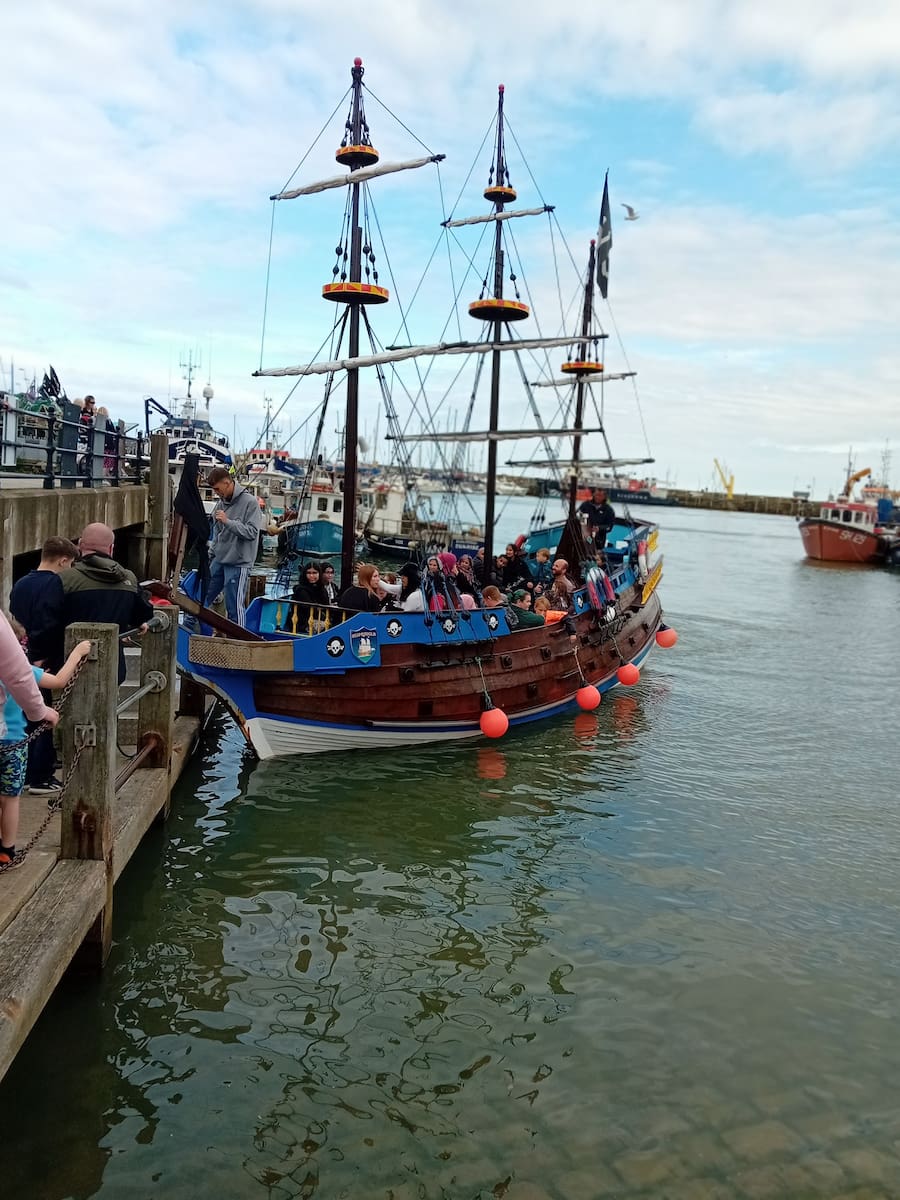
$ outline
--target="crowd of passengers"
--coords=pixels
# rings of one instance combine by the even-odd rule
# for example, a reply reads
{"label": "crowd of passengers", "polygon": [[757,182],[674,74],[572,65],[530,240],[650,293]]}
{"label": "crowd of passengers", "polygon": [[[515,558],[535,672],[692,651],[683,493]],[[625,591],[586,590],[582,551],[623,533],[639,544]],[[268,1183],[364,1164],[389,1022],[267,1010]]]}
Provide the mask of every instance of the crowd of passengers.
{"label": "crowd of passengers", "polygon": [[338,595],[333,564],[308,562],[302,566],[291,596],[299,609],[296,627],[315,629],[322,620],[320,609],[329,606],[364,612],[424,612],[441,613],[449,611],[504,608],[510,625],[520,627],[535,626],[559,620],[569,612],[576,585],[569,573],[569,563],[561,558],[551,562],[549,549],[537,550],[532,568],[516,544],[509,543],[504,554],[497,555],[490,568],[485,562],[482,548],[474,557],[445,552],[428,557],[424,569],[409,561],[396,573],[382,574],[372,563],[358,563],[354,584]]}

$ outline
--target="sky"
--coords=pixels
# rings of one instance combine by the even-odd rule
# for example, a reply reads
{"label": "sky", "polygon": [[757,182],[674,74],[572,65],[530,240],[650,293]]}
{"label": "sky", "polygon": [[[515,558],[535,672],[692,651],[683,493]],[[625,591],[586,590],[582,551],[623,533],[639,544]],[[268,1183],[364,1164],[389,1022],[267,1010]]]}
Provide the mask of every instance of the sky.
{"label": "sky", "polygon": [[[279,204],[269,204],[335,113],[294,178],[294,185],[334,175],[354,55],[365,61],[366,114],[383,162],[415,157],[423,147],[448,155],[444,163],[370,184],[380,282],[391,287],[392,303],[371,314],[384,344],[460,336],[447,321],[455,287],[463,307],[477,297],[486,260],[478,226],[449,241],[439,225],[446,215],[482,214],[492,142],[483,145],[503,82],[516,206],[555,205],[553,217],[517,220],[513,242],[536,320],[517,327],[522,336],[568,330],[607,170],[614,223],[608,304],[599,304],[608,370],[635,369],[636,383],[607,386],[604,413],[614,453],[655,457],[655,473],[687,488],[714,486],[714,456],[735,478],[737,491],[783,495],[808,486],[822,496],[840,484],[851,446],[856,465],[879,471],[885,446],[895,450],[890,482],[900,489],[900,156],[900,4],[886,0],[629,0],[628,4],[556,6],[524,0],[514,6],[398,0],[327,5],[307,0],[156,0],[153,5],[126,0],[33,1],[0,7],[5,82],[0,103],[4,168],[0,199],[0,388],[41,375],[52,362],[71,398],[90,392],[116,416],[137,423],[147,394],[166,404],[184,393],[179,363],[190,352],[215,390],[212,421],[245,448],[258,438],[268,395],[293,451],[304,447],[299,427],[322,405],[321,381],[305,380],[284,404],[292,381],[257,379],[265,314],[264,366],[282,366],[322,357],[336,310],[320,297],[331,275],[343,217],[344,189]],[[461,416],[473,384],[455,377],[459,360],[440,360],[426,387],[442,428]],[[360,425],[382,460],[390,454],[375,388],[363,385]],[[507,427],[522,423],[525,400],[512,381],[501,392]],[[432,266],[404,329],[402,318],[432,253]],[[410,421],[408,397],[394,389],[401,420]],[[549,418],[557,401],[550,390],[540,397]],[[325,434],[335,446],[337,418],[329,415]],[[639,220],[625,222],[623,202],[637,209]]]}

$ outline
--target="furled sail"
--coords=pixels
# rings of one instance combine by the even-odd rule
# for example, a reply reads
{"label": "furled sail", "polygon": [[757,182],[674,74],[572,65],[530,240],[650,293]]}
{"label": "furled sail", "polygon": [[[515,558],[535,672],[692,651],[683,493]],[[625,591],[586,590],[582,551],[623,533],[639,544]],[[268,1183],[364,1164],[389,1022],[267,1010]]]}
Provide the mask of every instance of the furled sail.
{"label": "furled sail", "polygon": [[575,339],[566,337],[514,340],[497,343],[443,343],[427,346],[412,346],[389,349],[377,354],[365,356],[357,356],[306,365],[278,368],[261,369],[253,372],[253,377],[275,377],[326,374],[420,357],[459,354],[484,354],[494,351],[526,351],[570,345]]}
{"label": "furled sail", "polygon": [[[585,468],[617,470],[617,468],[654,464],[655,458],[630,458],[580,459],[576,462],[570,459],[536,460],[518,461],[508,460],[504,465],[518,468],[535,467],[547,468],[557,470],[572,470],[579,471]],[[586,433],[591,431],[581,431]]]}
{"label": "furled sail", "polygon": [[441,153],[418,159],[397,163],[385,163],[352,171],[347,174],[316,182],[302,187],[281,192],[270,196],[270,200],[284,200],[363,182],[379,176],[406,170],[419,168],[428,164],[442,161],[446,156]]}
{"label": "furled sail", "polygon": [[514,430],[499,430],[412,434],[395,436],[387,435],[387,439],[406,443],[425,442],[456,442],[468,443],[536,438],[580,437],[596,433],[602,433],[603,429],[566,428],[554,429],[530,428]]}
{"label": "furled sail", "polygon": [[[621,380],[633,377],[638,373],[632,371],[627,372],[592,374],[585,374],[585,381],[591,384]],[[535,381],[530,384],[531,387],[541,387],[570,388],[578,382],[578,375],[574,374],[566,378],[544,381]]]}
{"label": "furled sail", "polygon": [[506,210],[492,213],[485,215],[449,220],[442,222],[444,228],[453,228],[473,224],[508,220],[514,218],[545,214],[554,211],[554,206],[546,205],[541,207],[523,210]]}

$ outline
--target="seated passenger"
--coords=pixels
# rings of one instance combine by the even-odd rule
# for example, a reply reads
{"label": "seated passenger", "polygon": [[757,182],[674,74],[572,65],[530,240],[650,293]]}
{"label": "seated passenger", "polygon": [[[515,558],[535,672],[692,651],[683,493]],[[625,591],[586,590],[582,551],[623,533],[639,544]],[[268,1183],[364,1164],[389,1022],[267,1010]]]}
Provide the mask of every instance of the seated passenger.
{"label": "seated passenger", "polygon": [[378,569],[373,564],[361,563],[357,575],[357,584],[346,589],[339,598],[340,607],[366,612],[380,612],[384,606],[384,602],[378,595],[380,584],[380,577]]}
{"label": "seated passenger", "polygon": [[324,617],[316,611],[325,607],[328,603],[327,593],[321,579],[320,569],[317,564],[310,562],[302,569],[297,583],[292,590],[292,599],[297,602],[287,616],[286,627],[289,631],[315,633],[324,628]]}
{"label": "seated passenger", "polygon": [[485,609],[498,608],[504,608],[504,599],[498,588],[492,584],[484,588],[482,594],[483,603],[482,606]]}
{"label": "seated passenger", "polygon": [[401,590],[399,597],[400,608],[407,612],[424,612],[424,600],[420,582],[418,565],[409,561],[400,571]]}
{"label": "seated passenger", "polygon": [[328,605],[333,605],[337,603],[338,591],[335,581],[335,567],[330,563],[323,563],[321,570],[320,577],[327,599]]}
{"label": "seated passenger", "polygon": [[543,547],[535,552],[533,573],[534,581],[534,594],[538,596],[544,594],[552,583],[552,573],[550,565],[550,552],[548,548]]}
{"label": "seated passenger", "polygon": [[568,562],[561,558],[554,561],[551,568],[553,581],[547,594],[554,608],[568,610],[571,604],[571,599],[576,587],[575,583],[568,576]]}
{"label": "seated passenger", "polygon": [[540,596],[535,598],[533,606],[534,612],[541,615],[544,619],[545,624],[552,624],[562,619],[567,615],[566,611],[552,609],[550,600],[545,596]]}
{"label": "seated passenger", "polygon": [[513,592],[510,598],[512,607],[516,609],[517,622],[520,627],[544,626],[545,622],[544,616],[531,610],[531,594],[526,590],[520,588]]}

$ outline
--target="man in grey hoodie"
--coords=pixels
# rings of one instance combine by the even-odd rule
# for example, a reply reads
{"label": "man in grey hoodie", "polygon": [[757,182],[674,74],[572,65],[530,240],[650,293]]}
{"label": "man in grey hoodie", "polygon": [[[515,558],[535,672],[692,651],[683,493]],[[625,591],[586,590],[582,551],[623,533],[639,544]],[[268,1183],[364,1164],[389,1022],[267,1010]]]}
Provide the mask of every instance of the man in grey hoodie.
{"label": "man in grey hoodie", "polygon": [[224,590],[227,617],[242,626],[246,623],[244,602],[247,590],[249,571],[256,559],[262,522],[258,499],[238,484],[225,468],[215,467],[206,481],[219,498],[212,515],[213,528],[209,586],[204,603],[213,603]]}

